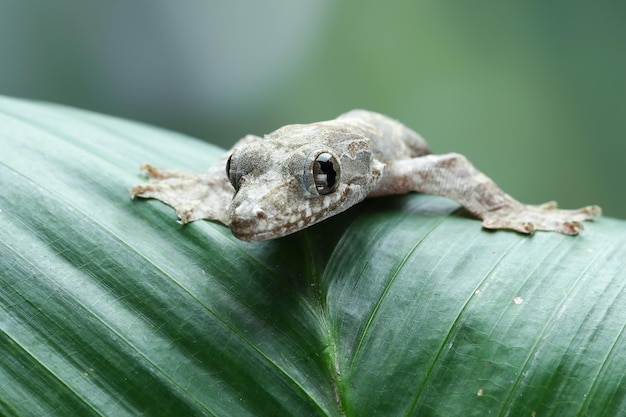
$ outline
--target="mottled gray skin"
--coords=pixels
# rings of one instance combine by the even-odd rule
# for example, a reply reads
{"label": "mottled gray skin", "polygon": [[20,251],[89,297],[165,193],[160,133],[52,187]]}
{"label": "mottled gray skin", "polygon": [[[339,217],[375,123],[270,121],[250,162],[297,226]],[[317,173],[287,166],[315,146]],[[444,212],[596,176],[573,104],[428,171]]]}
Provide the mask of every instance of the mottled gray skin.
{"label": "mottled gray skin", "polygon": [[[206,172],[197,174],[173,170],[165,170],[143,165],[150,178],[148,183],[131,189],[132,197],[156,198],[175,208],[180,222],[185,223],[201,219],[217,220],[230,227],[235,236],[248,242],[277,238],[293,233],[343,211],[368,197],[421,192],[448,197],[460,203],[472,214],[483,221],[483,227],[491,229],[510,229],[529,234],[539,229],[574,235],[584,228],[581,222],[602,214],[598,206],[590,206],[576,210],[559,210],[554,202],[538,206],[524,205],[504,192],[490,179],[479,171],[463,156],[456,153],[433,155],[424,139],[401,123],[380,114],[363,110],[353,110],[333,120],[309,124],[285,126],[262,138],[249,135],[239,141],[217,164]],[[323,164],[330,157],[330,163]]]}

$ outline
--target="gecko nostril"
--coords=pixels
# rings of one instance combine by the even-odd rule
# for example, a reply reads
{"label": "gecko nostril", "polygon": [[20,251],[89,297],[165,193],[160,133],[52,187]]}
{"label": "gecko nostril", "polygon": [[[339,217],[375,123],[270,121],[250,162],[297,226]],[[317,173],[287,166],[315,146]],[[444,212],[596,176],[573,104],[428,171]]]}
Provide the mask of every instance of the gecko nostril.
{"label": "gecko nostril", "polygon": [[259,219],[265,219],[267,217],[265,212],[261,209],[256,209],[256,217]]}

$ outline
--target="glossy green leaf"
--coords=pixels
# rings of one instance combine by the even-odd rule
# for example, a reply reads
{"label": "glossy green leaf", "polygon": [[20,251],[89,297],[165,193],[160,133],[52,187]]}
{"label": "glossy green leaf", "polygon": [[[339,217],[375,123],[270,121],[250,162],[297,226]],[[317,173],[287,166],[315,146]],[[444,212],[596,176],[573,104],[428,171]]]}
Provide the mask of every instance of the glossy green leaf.
{"label": "glossy green leaf", "polygon": [[142,163],[202,171],[220,156],[220,149],[175,133],[73,109],[6,98],[0,99],[0,414],[14,416],[126,416],[149,415],[264,416],[587,416],[614,416],[626,413],[626,222],[602,217],[577,238],[541,232],[531,238],[508,232],[487,232],[448,199],[417,195],[370,200],[334,218],[287,238],[253,244],[236,241],[225,227],[208,221],[179,226],[172,209],[156,201],[131,201],[127,189],[141,181],[137,167]]}

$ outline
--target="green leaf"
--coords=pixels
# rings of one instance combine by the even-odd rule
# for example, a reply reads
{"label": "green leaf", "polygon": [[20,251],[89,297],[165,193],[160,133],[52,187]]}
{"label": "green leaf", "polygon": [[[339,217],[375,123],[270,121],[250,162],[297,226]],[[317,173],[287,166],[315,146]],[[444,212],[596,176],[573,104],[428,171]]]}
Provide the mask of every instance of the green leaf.
{"label": "green leaf", "polygon": [[156,201],[131,201],[127,190],[141,180],[137,167],[145,162],[164,167],[204,170],[223,152],[197,140],[147,126],[59,106],[1,98],[0,107],[0,414],[14,416],[168,415],[247,416],[426,416],[430,415],[613,416],[626,413],[626,268],[626,222],[602,217],[577,238],[541,232],[531,238],[508,232],[486,232],[448,199],[417,195],[369,200],[339,216],[287,238],[253,244],[237,241],[224,226],[210,222],[177,225],[172,209]]}

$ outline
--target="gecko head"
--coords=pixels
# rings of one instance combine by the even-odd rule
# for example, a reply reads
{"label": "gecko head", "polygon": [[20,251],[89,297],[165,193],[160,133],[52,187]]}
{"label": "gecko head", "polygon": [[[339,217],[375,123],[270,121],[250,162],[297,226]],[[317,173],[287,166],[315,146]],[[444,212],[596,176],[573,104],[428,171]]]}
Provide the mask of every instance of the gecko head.
{"label": "gecko head", "polygon": [[383,165],[372,157],[368,139],[343,129],[334,128],[320,124],[287,126],[269,135],[263,140],[233,150],[226,167],[228,177],[236,192],[229,207],[230,228],[233,234],[240,239],[247,241],[265,240],[284,236],[298,231],[345,210],[365,198],[371,189],[380,181]]}

